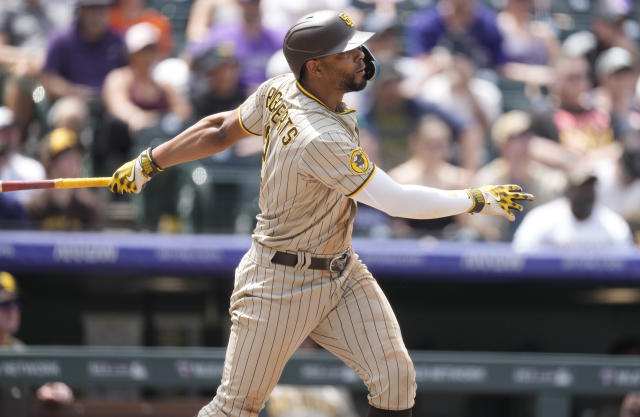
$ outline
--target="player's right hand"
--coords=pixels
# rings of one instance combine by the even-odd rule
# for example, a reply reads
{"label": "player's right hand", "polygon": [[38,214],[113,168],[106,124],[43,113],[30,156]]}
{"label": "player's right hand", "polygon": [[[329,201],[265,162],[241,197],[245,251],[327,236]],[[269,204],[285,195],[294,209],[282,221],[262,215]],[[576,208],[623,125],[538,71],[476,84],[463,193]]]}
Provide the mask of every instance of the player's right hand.
{"label": "player's right hand", "polygon": [[109,187],[112,192],[122,194],[139,193],[150,179],[154,176],[163,171],[151,158],[151,148],[147,148],[136,158],[124,164],[117,169],[112,176]]}
{"label": "player's right hand", "polygon": [[468,212],[481,214],[498,215],[504,217],[510,221],[515,221],[515,216],[511,210],[523,211],[523,207],[519,202],[526,200],[535,200],[533,194],[524,193],[521,187],[517,185],[510,184],[508,185],[488,185],[481,187],[467,190],[474,201],[474,205]]}

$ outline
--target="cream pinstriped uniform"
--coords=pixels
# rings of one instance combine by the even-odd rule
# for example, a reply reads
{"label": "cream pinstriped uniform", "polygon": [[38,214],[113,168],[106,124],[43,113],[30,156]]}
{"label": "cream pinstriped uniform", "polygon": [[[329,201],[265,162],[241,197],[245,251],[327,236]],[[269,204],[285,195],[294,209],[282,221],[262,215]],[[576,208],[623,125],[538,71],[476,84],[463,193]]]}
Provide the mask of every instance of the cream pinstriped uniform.
{"label": "cream pinstriped uniform", "polygon": [[[356,203],[350,198],[365,186],[376,169],[359,146],[355,109],[345,109],[341,114],[330,110],[298,84],[291,73],[266,81],[239,109],[240,124],[248,133],[264,136],[264,147],[258,221],[253,236],[253,244],[237,268],[230,308],[232,325],[221,384],[214,399],[200,411],[199,416],[257,416],[278,380],[287,361],[307,335],[337,356],[358,373],[368,388],[370,405],[380,409],[403,410],[413,407],[416,387],[414,368],[404,345],[396,318],[386,298],[371,274],[350,247],[353,220],[356,212]],[[347,250],[352,255],[341,274],[307,268],[310,257],[332,257]],[[298,254],[298,264],[294,266],[275,265],[271,260],[276,251]]]}

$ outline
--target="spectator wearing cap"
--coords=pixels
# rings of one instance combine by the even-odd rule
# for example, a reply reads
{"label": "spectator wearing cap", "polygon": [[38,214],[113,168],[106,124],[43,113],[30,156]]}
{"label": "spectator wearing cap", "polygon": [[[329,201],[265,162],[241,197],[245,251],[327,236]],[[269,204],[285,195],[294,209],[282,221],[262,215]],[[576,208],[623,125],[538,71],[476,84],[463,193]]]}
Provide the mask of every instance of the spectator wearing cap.
{"label": "spectator wearing cap", "polygon": [[156,82],[152,76],[152,68],[160,58],[158,50],[161,34],[151,23],[142,22],[131,27],[124,36],[128,55],[128,65],[113,71],[108,75],[103,92],[104,102],[109,113],[123,121],[134,131],[150,127],[158,123],[160,116],[166,113],[171,113],[177,116],[180,120],[185,121],[191,116],[191,109],[187,100],[169,85]]}
{"label": "spectator wearing cap", "polygon": [[596,106],[610,113],[615,138],[621,137],[626,131],[640,128],[640,115],[634,108],[634,91],[638,77],[634,64],[632,55],[622,47],[613,47],[603,52],[596,61],[596,74],[600,85],[595,91]]}
{"label": "spectator wearing cap", "polygon": [[241,20],[225,23],[220,23],[212,27],[204,41],[190,48],[192,55],[196,57],[215,46],[222,46],[233,49],[238,61],[242,64],[240,82],[245,93],[250,93],[266,80],[266,67],[269,60],[274,53],[282,48],[282,44],[284,37],[284,32],[265,27],[262,20],[262,14],[260,6],[260,0],[238,0],[241,10]]}
{"label": "spectator wearing cap", "polygon": [[[106,124],[105,134],[97,136],[94,148],[94,164],[100,168],[110,155],[122,155],[122,159],[127,158],[132,140],[132,134],[158,125],[162,117],[168,114],[175,116],[181,122],[186,121],[191,115],[191,107],[187,99],[169,84],[158,82],[152,77],[152,69],[161,57],[158,50],[161,33],[151,23],[143,22],[131,27],[124,36],[128,55],[128,65],[116,69],[109,73],[105,81],[102,97],[109,117]],[[100,172],[107,172],[111,169],[99,168]],[[106,131],[113,132],[106,135]]]}
{"label": "spectator wearing cap", "polygon": [[[530,190],[536,197],[535,201],[531,202],[533,206],[548,202],[562,194],[566,184],[565,176],[563,172],[548,167],[532,159],[530,153],[530,144],[533,137],[531,129],[531,119],[527,113],[520,111],[510,111],[501,116],[492,126],[491,137],[494,146],[499,156],[477,171],[472,184],[483,184],[506,183],[521,184],[523,188]],[[521,219],[519,216],[514,223],[494,221],[483,216],[471,216],[470,223],[482,240],[491,241],[510,241]]]}
{"label": "spectator wearing cap", "polygon": [[636,42],[627,33],[624,24],[630,13],[628,2],[597,0],[591,12],[590,29],[576,32],[567,37],[562,45],[563,53],[569,56],[580,56],[586,58],[590,65],[590,75],[592,82],[597,83],[596,66],[596,61],[603,52],[613,47],[620,47],[627,50],[636,60],[640,57]]}
{"label": "spectator wearing cap", "polygon": [[[45,230],[66,230],[73,231],[98,229],[100,224],[100,215],[95,194],[87,188],[77,189],[53,189],[45,190],[27,203],[27,210],[31,224],[37,228]],[[63,127],[54,129],[42,143],[42,160],[47,170],[48,178],[70,178],[82,176],[83,158],[82,148],[74,131]]]}
{"label": "spectator wearing cap", "polygon": [[0,271],[0,346],[16,349],[20,349],[24,347],[23,342],[16,338],[15,334],[18,330],[20,326],[20,306],[21,308],[19,293],[15,279],[10,273],[4,271]]}
{"label": "spectator wearing cap", "polygon": [[[8,107],[0,107],[0,180],[41,180],[45,178],[45,171],[43,166],[37,161],[18,152],[20,141],[20,134],[15,122],[14,114]],[[14,191],[11,195],[17,199],[23,205],[31,198],[40,191],[37,190]]]}
{"label": "spectator wearing cap", "polygon": [[597,201],[595,185],[597,178],[593,172],[581,166],[577,166],[568,174],[568,183],[564,196],[541,205],[529,211],[514,234],[513,245],[516,250],[530,251],[559,248],[585,251],[618,250],[629,248],[633,245],[632,235],[629,226],[621,216]]}
{"label": "spectator wearing cap", "polygon": [[199,118],[220,112],[226,109],[238,107],[244,100],[246,96],[240,86],[240,64],[235,55],[233,48],[223,44],[211,48],[194,61],[194,69],[204,81],[202,89],[197,88],[191,99],[195,114]]}
{"label": "spectator wearing cap", "polygon": [[173,45],[171,22],[167,16],[154,9],[146,7],[146,0],[117,0],[117,4],[110,10],[109,21],[110,27],[119,34],[124,35],[130,27],[138,23],[146,22],[151,24],[158,29],[160,36],[158,44],[160,53],[165,57],[171,54]]}
{"label": "spectator wearing cap", "polygon": [[68,95],[75,95],[87,99],[96,97],[99,93],[107,75],[111,70],[125,65],[125,48],[122,38],[108,27],[108,15],[112,0],[75,0],[75,19],[73,24],[68,28],[54,35],[49,42],[45,64],[41,72],[41,81],[48,95],[56,99]]}
{"label": "spectator wearing cap", "polygon": [[[13,275],[5,271],[0,271],[0,349],[24,350],[25,344],[15,336],[19,329],[21,321],[21,298],[17,284]],[[32,393],[28,386],[6,386],[0,386],[0,416],[25,417],[35,415],[32,406]],[[52,405],[57,408],[71,404],[74,399],[72,391],[66,384],[59,382],[49,382],[40,387],[36,393],[36,398],[40,401],[39,406],[47,407]]]}

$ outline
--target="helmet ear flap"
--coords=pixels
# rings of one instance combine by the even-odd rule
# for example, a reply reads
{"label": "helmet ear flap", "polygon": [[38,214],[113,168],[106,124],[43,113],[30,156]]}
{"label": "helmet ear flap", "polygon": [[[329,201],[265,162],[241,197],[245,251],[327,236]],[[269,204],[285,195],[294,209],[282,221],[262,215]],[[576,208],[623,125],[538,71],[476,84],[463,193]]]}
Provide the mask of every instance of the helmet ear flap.
{"label": "helmet ear flap", "polygon": [[362,45],[361,44],[360,49],[365,55],[364,59],[365,67],[365,78],[368,80],[373,80],[378,75],[379,71],[379,65],[370,51],[366,46]]}

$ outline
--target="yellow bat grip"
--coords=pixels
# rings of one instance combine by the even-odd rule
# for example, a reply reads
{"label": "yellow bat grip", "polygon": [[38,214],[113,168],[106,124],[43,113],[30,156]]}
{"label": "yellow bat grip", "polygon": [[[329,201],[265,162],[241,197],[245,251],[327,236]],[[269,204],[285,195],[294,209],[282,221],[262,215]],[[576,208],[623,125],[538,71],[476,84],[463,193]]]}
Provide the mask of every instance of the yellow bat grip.
{"label": "yellow bat grip", "polygon": [[111,177],[92,177],[90,178],[59,178],[54,180],[54,188],[73,188],[96,187],[107,187],[111,181]]}

